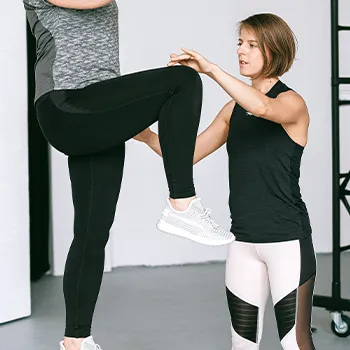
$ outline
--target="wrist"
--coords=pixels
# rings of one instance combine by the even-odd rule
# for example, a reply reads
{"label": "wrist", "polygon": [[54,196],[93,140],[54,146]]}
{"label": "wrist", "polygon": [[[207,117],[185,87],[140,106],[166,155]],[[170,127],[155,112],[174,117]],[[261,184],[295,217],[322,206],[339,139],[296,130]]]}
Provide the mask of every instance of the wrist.
{"label": "wrist", "polygon": [[216,76],[219,71],[221,70],[220,67],[215,64],[211,64],[213,65],[211,66],[209,72],[206,74],[210,77],[214,79],[215,79]]}

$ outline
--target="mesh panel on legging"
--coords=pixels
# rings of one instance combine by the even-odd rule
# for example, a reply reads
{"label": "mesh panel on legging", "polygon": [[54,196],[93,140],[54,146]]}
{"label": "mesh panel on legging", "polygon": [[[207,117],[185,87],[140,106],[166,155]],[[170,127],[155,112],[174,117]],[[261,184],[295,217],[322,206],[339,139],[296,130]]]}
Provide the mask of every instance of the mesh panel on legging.
{"label": "mesh panel on legging", "polygon": [[275,315],[276,317],[279,336],[280,339],[283,339],[286,335],[294,326],[295,322],[296,306],[297,291],[296,289],[279,301],[275,306]]}
{"label": "mesh panel on legging", "polygon": [[229,309],[231,317],[232,326],[236,333],[242,337],[255,343],[257,342],[258,315],[258,307],[257,307],[246,302],[241,299],[233,294],[227,287],[226,292]]}
{"label": "mesh panel on legging", "polygon": [[315,274],[298,288],[297,301],[297,309],[296,332],[297,342],[300,350],[315,350],[315,347],[313,343],[311,329],[312,302],[314,288],[315,278]]}

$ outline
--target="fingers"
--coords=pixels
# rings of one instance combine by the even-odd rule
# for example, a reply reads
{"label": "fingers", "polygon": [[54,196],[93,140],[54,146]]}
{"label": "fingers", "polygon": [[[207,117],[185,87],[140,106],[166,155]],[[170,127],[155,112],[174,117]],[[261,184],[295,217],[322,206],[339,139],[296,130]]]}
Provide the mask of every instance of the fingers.
{"label": "fingers", "polygon": [[190,64],[189,60],[198,60],[202,57],[199,54],[194,51],[185,49],[183,49],[181,50],[185,53],[181,54],[173,54],[175,53],[170,54],[170,63],[169,61],[167,65],[169,66],[173,66],[178,63],[181,65],[186,66],[190,66]]}
{"label": "fingers", "polygon": [[181,48],[182,51],[194,57],[195,58],[201,55],[198,54],[198,53],[192,50],[187,49],[183,48]]}
{"label": "fingers", "polygon": [[200,57],[200,56],[201,55],[196,52],[192,50],[188,50],[188,49],[183,48],[181,50],[185,53],[183,54],[179,55],[177,54],[173,53],[169,56],[172,57],[170,58],[184,55],[187,55],[193,58]]}
{"label": "fingers", "polygon": [[177,56],[179,57],[175,57],[171,58],[171,60],[168,64],[168,66],[173,66],[178,63],[182,65],[186,65],[186,66],[188,65],[187,61],[190,59],[189,56],[181,57],[183,56]]}
{"label": "fingers", "polygon": [[186,61],[182,61],[176,62],[175,62],[172,61],[168,62],[167,66],[173,66],[177,64],[179,64],[185,66],[189,66],[187,62]]}
{"label": "fingers", "polygon": [[171,60],[174,61],[178,61],[192,59],[191,55],[187,54],[182,54],[180,55],[176,55],[171,57]]}

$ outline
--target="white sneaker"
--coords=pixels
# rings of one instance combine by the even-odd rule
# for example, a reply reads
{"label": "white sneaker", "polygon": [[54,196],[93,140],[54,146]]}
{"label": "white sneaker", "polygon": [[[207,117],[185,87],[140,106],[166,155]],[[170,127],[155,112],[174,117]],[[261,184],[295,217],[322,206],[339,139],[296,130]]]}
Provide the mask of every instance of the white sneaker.
{"label": "white sneaker", "polygon": [[161,231],[189,239],[198,243],[213,246],[227,245],[236,239],[231,232],[228,232],[221,228],[210,218],[211,209],[204,209],[199,198],[192,200],[187,211],[177,211],[172,206],[169,199],[167,201],[166,208],[163,210],[162,215],[157,224],[157,228]]}
{"label": "white sneaker", "polygon": [[[90,336],[86,338],[85,338],[82,343],[81,348],[80,350],[102,350],[100,346],[94,342],[93,338],[94,337]],[[62,340],[60,343],[60,350],[66,350],[64,346],[64,342]]]}

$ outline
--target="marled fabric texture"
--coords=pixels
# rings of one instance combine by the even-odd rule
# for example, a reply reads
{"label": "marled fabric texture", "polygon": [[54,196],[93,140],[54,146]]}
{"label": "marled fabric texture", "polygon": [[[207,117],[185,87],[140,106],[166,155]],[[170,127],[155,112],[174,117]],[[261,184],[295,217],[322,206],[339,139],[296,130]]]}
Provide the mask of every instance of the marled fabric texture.
{"label": "marled fabric texture", "polygon": [[30,26],[37,43],[37,61],[35,66],[36,80],[36,92],[35,101],[44,94],[53,90],[80,89],[94,83],[120,76],[119,51],[118,8],[115,2],[101,8],[90,10],[80,10],[68,9],[55,6],[44,0],[23,0]]}

